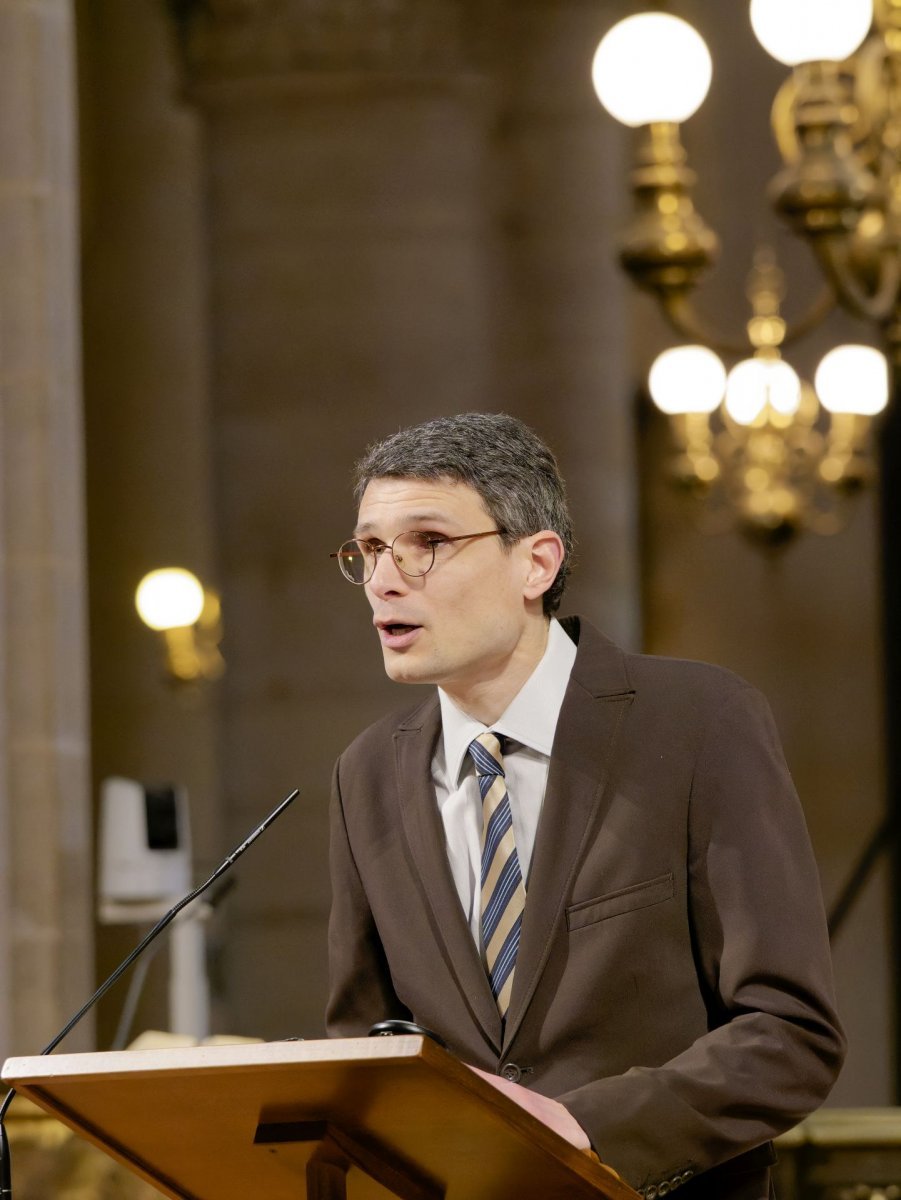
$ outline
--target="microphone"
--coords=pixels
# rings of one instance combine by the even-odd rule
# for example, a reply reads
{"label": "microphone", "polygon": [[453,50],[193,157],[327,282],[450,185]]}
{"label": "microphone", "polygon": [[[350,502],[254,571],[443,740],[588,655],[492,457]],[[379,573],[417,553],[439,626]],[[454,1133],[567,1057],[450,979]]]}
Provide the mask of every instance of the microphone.
{"label": "microphone", "polygon": [[373,1025],[368,1032],[368,1037],[377,1037],[411,1035],[417,1035],[429,1038],[446,1050],[449,1049],[443,1038],[433,1031],[416,1023],[404,1020],[392,1019],[379,1022]]}
{"label": "microphone", "polygon": [[[184,908],[200,896],[217,881],[276,819],[280,816],[299,795],[299,789],[295,788],[223,861],[206,880],[172,907],[109,976],[52,1040],[40,1052],[41,1056],[50,1054]],[[0,1106],[0,1200],[12,1200],[10,1152],[8,1138],[4,1122],[7,1111],[17,1092],[11,1088]]]}

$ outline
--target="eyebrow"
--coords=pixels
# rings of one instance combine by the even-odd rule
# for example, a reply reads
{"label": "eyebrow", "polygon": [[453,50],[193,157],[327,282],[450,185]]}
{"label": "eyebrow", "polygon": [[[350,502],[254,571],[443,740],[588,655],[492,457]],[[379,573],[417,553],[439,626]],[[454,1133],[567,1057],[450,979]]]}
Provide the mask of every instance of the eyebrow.
{"label": "eyebrow", "polygon": [[[404,522],[410,530],[420,529],[421,525],[436,524],[453,524],[453,519],[447,515],[436,510],[405,515]],[[354,537],[358,538],[372,531],[377,525],[373,522],[365,522],[356,526],[354,530]]]}

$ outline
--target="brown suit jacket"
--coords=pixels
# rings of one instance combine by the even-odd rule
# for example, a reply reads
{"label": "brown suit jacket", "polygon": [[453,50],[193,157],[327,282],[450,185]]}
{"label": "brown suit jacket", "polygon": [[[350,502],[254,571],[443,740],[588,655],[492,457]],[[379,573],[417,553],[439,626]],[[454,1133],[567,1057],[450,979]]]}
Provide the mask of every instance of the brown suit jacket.
{"label": "brown suit jacket", "polygon": [[817,873],[800,808],[766,703],[750,685],[717,667],[626,653],[574,617],[562,623],[579,648],[557,728],[532,865],[510,1010],[504,1031],[451,877],[429,768],[441,721],[437,696],[369,728],[336,764],[332,810],[329,1033],[338,1037],[364,1034],[372,1023],[389,1017],[410,1018],[440,1033],[463,1061],[496,1071],[561,1101],[584,1127],[599,1155],[650,1200],[679,1187],[684,1200],[764,1200],[769,1194],[770,1137],[795,1123],[823,1101],[841,1065],[844,1045],[833,1002],[831,967]]}

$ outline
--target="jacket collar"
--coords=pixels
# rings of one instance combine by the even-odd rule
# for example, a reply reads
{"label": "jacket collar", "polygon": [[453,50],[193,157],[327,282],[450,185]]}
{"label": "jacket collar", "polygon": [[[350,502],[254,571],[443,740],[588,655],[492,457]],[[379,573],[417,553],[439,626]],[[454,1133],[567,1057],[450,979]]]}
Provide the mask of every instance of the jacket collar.
{"label": "jacket collar", "polygon": [[563,621],[566,632],[577,641],[578,651],[558,723],[529,879],[528,895],[505,1035],[505,1048],[512,1042],[534,994],[549,954],[555,929],[563,921],[575,874],[592,839],[597,838],[609,800],[605,790],[620,728],[633,696],[622,650],[587,623],[575,617]]}
{"label": "jacket collar", "polygon": [[481,1028],[494,1053],[500,1053],[502,1034],[500,1017],[484,970],[454,884],[447,856],[443,828],[431,781],[431,761],[441,728],[440,707],[436,695],[400,725],[394,736],[398,792],[405,834],[431,911],[432,926],[437,946],[447,959],[453,976],[476,1025]]}

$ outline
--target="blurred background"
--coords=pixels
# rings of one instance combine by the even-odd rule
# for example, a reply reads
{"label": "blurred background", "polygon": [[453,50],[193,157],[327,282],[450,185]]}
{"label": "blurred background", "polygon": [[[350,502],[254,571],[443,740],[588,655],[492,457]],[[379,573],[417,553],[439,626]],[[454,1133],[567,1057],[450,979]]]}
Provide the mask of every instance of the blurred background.
{"label": "blurred background", "polygon": [[[236,884],[206,922],[213,1031],[273,1038],[321,1035],[326,984],[327,802],[332,762],[360,728],[411,695],[385,680],[365,601],[328,558],[353,528],[350,466],[369,442],[411,422],[470,409],[505,410],[532,424],[556,451],[569,486],[579,542],[578,566],[562,611],[581,613],[626,647],[720,663],[747,677],[769,697],[808,819],[828,907],[834,906],[885,816],[900,804],[887,787],[891,698],[884,662],[898,612],[886,608],[886,559],[898,530],[876,484],[860,492],[837,533],[803,533],[776,550],[722,520],[712,532],[702,501],[671,486],[672,429],[645,392],[650,363],[678,338],[617,265],[617,239],[629,219],[632,140],[593,95],[590,64],[601,35],[636,6],[611,0],[6,0],[0,3],[0,497],[0,1052],[35,1054],[139,937],[141,924],[98,924],[95,879],[98,795],[109,776],[184,786],[192,814],[193,878],[199,881],[295,785],[301,799],[235,869]],[[786,314],[803,312],[822,287],[810,250],[774,217],[765,188],[781,164],[769,125],[770,103],[786,74],[752,35],[745,0],[682,0],[667,7],[704,33],[715,63],[709,97],[683,133],[699,181],[694,200],[722,241],[720,260],[696,295],[704,317],[741,340],[750,311],[744,288],[758,245],[774,246],[787,279]],[[843,1106],[896,1104],[898,987],[892,929],[900,889],[887,853],[876,856],[834,941],[839,998],[851,1041],[848,1064],[830,1102]],[[174,680],[160,639],[138,619],[133,593],[146,572],[172,564],[188,568],[221,597],[224,671],[218,679]],[[836,313],[791,352],[795,367],[809,377],[824,350],[842,341],[879,343],[874,325]],[[166,953],[150,969],[131,1030],[167,1027]],[[70,1045],[108,1048],[120,1019],[124,989],[115,990]]]}

